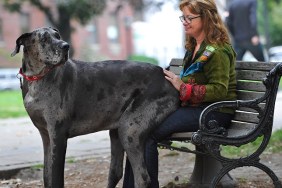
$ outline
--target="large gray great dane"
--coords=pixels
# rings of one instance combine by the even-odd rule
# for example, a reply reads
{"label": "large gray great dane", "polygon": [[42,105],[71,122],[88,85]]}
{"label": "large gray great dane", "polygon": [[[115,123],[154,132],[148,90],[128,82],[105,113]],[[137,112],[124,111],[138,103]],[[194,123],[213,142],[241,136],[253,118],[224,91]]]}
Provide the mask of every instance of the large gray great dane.
{"label": "large gray great dane", "polygon": [[108,179],[108,188],[114,188],[121,178],[123,173],[123,160],[125,151],[132,166],[135,184],[135,188],[147,188],[150,181],[144,160],[144,147],[147,135],[171,113],[177,109],[179,101],[177,92],[171,84],[165,79],[162,68],[145,63],[138,63],[121,60],[105,61],[92,63],[72,60],[68,58],[69,44],[62,40],[57,30],[52,28],[40,28],[32,32],[23,34],[17,39],[15,51],[11,55],[13,56],[19,52],[22,44],[23,52],[22,67],[19,72],[23,77],[22,89],[24,105],[33,123],[38,129],[42,138],[44,149],[44,187],[60,188],[64,187],[64,173],[65,157],[68,138],[104,130],[110,130],[111,148],[111,161]]}

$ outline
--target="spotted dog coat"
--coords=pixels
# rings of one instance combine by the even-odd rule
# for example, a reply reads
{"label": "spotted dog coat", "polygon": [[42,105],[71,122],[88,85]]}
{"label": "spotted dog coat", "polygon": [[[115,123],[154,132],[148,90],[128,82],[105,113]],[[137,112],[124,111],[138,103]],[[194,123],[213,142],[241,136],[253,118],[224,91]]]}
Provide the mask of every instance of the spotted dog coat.
{"label": "spotted dog coat", "polygon": [[178,93],[170,83],[165,79],[161,68],[145,63],[140,63],[118,60],[89,63],[68,59],[69,45],[62,40],[57,30],[50,28],[40,28],[32,32],[21,35],[17,40],[15,50],[12,56],[19,52],[21,44],[24,46],[21,73],[24,77],[22,87],[24,105],[32,121],[39,131],[43,140],[44,152],[44,187],[60,188],[64,186],[64,166],[68,138],[104,130],[110,130],[111,148],[111,162],[108,180],[108,188],[114,188],[123,175],[123,159],[125,151],[130,161],[134,174],[135,188],[147,188],[150,181],[146,168],[143,151],[146,139],[149,133],[178,107]]}

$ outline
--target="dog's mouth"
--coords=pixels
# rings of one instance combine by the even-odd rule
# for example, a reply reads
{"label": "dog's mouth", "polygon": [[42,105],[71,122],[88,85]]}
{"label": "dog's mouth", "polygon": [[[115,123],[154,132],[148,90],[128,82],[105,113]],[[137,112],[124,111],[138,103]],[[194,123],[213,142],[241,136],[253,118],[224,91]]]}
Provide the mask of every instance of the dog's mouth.
{"label": "dog's mouth", "polygon": [[44,64],[47,66],[45,67],[51,68],[55,66],[60,65],[66,63],[69,57],[68,52],[67,52],[63,54],[62,54],[61,58],[57,59],[56,58],[51,60],[44,61]]}
{"label": "dog's mouth", "polygon": [[64,56],[64,61],[66,62],[69,58],[69,51],[67,51]]}
{"label": "dog's mouth", "polygon": [[63,55],[62,61],[66,62],[69,58],[69,44],[65,42],[64,42],[61,47],[62,51],[62,57]]}

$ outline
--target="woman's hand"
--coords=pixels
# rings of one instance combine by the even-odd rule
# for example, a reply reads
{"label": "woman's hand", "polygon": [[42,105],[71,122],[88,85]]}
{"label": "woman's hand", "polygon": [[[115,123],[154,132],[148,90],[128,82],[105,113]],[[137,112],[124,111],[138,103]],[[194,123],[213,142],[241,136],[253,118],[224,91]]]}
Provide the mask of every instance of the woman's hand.
{"label": "woman's hand", "polygon": [[179,78],[180,77],[176,75],[172,72],[164,69],[163,72],[164,70],[165,78],[169,81],[170,81],[175,88],[179,91],[180,89],[180,85],[184,82]]}

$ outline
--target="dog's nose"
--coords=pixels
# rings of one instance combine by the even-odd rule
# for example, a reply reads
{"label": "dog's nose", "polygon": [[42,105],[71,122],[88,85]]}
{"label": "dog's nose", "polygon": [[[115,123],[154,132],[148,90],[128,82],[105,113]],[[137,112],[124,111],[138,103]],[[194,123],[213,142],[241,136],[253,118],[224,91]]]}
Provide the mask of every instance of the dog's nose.
{"label": "dog's nose", "polygon": [[70,47],[68,43],[67,42],[63,42],[60,46],[61,49],[68,50]]}

